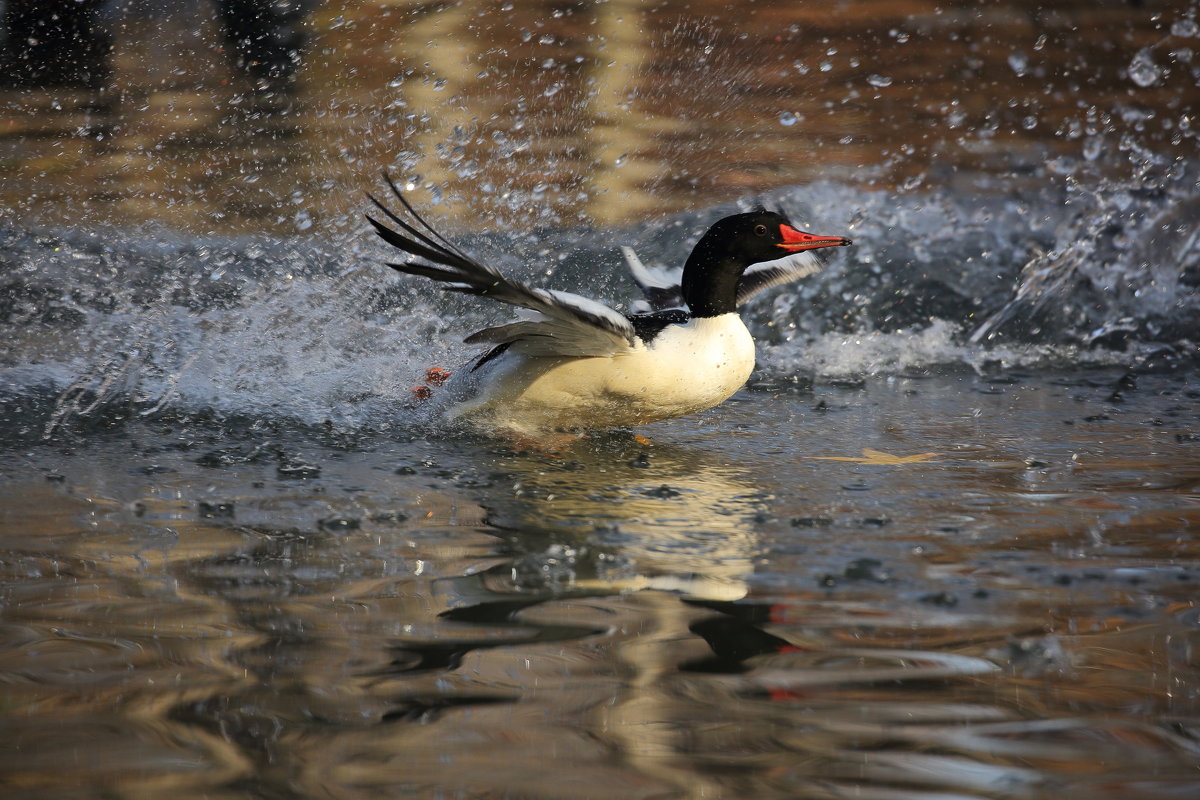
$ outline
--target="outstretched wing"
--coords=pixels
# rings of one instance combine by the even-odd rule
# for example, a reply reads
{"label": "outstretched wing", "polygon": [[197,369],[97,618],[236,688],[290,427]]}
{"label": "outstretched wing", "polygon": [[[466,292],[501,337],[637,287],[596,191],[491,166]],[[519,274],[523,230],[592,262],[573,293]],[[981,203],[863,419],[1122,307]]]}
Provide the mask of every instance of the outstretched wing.
{"label": "outstretched wing", "polygon": [[[736,306],[742,306],[755,296],[766,289],[806,277],[820,271],[825,266],[815,251],[801,251],[772,261],[753,264],[743,274],[738,284],[736,295]],[[684,306],[681,285],[682,268],[667,269],[655,266],[646,266],[630,247],[621,247],[622,253],[633,277],[646,299],[637,309],[652,312]]]}
{"label": "outstretched wing", "polygon": [[402,207],[404,216],[393,211],[373,196],[369,196],[372,202],[395,227],[390,226],[368,215],[367,218],[384,241],[414,257],[406,261],[388,264],[396,271],[441,282],[444,290],[482,296],[536,312],[530,319],[477,332],[465,341],[519,344],[523,352],[535,355],[609,356],[634,349],[639,341],[633,325],[623,315],[601,303],[571,293],[533,288],[507,278],[492,267],[473,259],[440,234],[416,212],[386,172],[385,180]]}
{"label": "outstretched wing", "polygon": [[737,306],[742,306],[759,293],[769,288],[787,283],[815,274],[823,269],[824,264],[815,251],[800,251],[772,261],[753,264],[744,272],[738,284],[735,301]]}

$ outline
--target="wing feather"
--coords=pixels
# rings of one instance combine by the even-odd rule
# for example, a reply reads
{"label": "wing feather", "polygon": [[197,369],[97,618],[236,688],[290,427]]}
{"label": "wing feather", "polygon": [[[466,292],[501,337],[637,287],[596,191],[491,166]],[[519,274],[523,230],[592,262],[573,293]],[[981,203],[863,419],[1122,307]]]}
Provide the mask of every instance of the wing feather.
{"label": "wing feather", "polygon": [[769,288],[791,282],[815,274],[824,268],[824,264],[814,251],[801,251],[773,261],[756,263],[750,266],[743,274],[738,284],[735,301],[737,306],[742,306],[755,296]]}
{"label": "wing feather", "polygon": [[[773,261],[752,264],[743,274],[738,284],[736,296],[736,306],[743,306],[755,296],[767,289],[812,275],[823,269],[824,264],[814,250],[789,254]],[[622,253],[633,277],[646,299],[639,309],[651,312],[684,307],[681,285],[682,268],[669,269],[656,266],[646,266],[630,247],[622,247]]]}
{"label": "wing feather", "polygon": [[669,269],[656,266],[649,267],[644,264],[633,249],[622,245],[621,251],[632,276],[644,295],[646,301],[637,310],[641,312],[654,312],[684,306],[681,286],[682,268]]}
{"label": "wing feather", "polygon": [[[538,355],[611,356],[638,347],[639,339],[632,324],[624,316],[604,304],[571,293],[534,288],[508,278],[492,267],[474,259],[439,233],[417,213],[387,173],[383,177],[407,216],[402,216],[369,194],[371,201],[391,224],[386,224],[368,214],[367,218],[383,241],[416,258],[408,261],[388,263],[399,272],[438,281],[443,290],[485,297],[536,312],[536,318],[481,331],[468,337],[467,341],[492,341],[517,345],[525,353],[531,349],[521,344],[527,339],[536,340]],[[510,331],[500,339],[495,338],[500,330]]]}

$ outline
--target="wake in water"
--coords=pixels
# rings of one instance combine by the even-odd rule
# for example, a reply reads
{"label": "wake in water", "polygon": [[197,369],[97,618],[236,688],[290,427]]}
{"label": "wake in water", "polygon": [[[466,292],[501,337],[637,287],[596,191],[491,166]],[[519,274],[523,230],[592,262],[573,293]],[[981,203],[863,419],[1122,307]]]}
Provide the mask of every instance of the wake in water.
{"label": "wake in water", "polygon": [[[489,310],[396,277],[384,265],[385,253],[364,227],[322,239],[187,239],[160,231],[0,232],[4,262],[0,298],[6,424],[42,434],[105,411],[123,417],[175,412],[283,416],[309,423],[392,425],[412,423],[411,389],[429,365],[454,366],[472,355],[458,340],[492,318]],[[825,271],[752,302],[745,315],[759,345],[760,374],[768,380],[886,373],[939,366],[1135,364],[1154,354],[1168,361],[1194,359],[1200,320],[1200,193],[1189,164],[1163,163],[1142,152],[1134,176],[1124,182],[1066,180],[1023,196],[947,190],[893,194],[826,182],[761,198],[801,223],[847,231],[859,246],[835,257]],[[461,239],[469,250],[488,260],[501,250],[519,253],[500,267],[530,283],[600,297],[622,308],[637,295],[615,245],[631,244],[647,263],[678,264],[704,227],[734,207],[724,206],[619,231],[556,232]]]}

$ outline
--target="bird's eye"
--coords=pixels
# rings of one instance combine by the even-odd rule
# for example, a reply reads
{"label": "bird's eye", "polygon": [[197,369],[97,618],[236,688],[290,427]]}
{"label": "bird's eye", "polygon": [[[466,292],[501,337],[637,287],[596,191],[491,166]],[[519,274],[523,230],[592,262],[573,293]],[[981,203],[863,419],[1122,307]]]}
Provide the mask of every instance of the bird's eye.
{"label": "bird's eye", "polygon": [[758,225],[754,227],[754,233],[759,236],[765,236],[768,232],[768,228],[764,225]]}

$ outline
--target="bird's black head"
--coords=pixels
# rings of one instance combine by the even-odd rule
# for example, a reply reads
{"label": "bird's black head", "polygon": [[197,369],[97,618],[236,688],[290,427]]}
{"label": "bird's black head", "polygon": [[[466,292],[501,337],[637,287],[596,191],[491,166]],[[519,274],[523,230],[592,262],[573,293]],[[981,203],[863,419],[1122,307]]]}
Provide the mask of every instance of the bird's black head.
{"label": "bird's black head", "polygon": [[785,217],[775,212],[757,210],[723,218],[714,224],[695,246],[685,265],[681,286],[685,301],[694,316],[711,317],[735,311],[737,283],[743,272],[752,264],[781,259],[792,253],[826,247],[850,245],[851,241],[843,237],[819,236],[801,231],[792,226]]}

